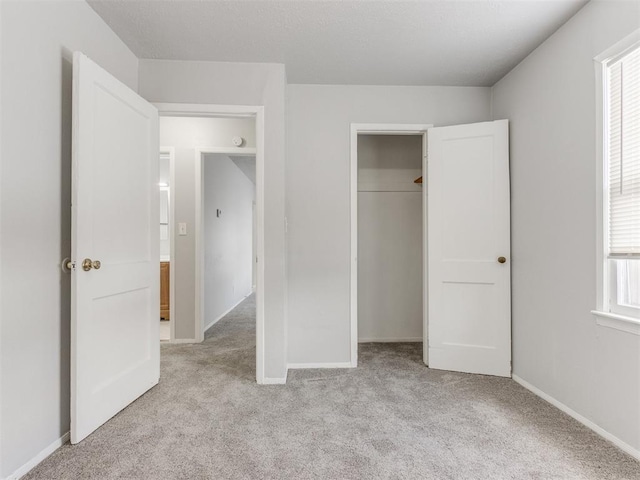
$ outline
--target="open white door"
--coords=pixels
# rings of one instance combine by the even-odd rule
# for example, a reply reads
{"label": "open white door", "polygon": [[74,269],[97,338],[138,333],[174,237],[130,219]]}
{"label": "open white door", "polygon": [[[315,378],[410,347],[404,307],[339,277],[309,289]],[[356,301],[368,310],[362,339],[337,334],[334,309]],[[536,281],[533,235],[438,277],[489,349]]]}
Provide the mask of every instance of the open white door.
{"label": "open white door", "polygon": [[159,263],[158,113],[154,107],[82,54],[74,53],[73,89],[72,235],[71,364],[71,442],[76,444],[157,383],[159,379]]}
{"label": "open white door", "polygon": [[428,134],[428,276],[428,363],[430,368],[502,376],[511,376],[510,252],[510,208],[508,140],[508,120],[429,129]]}

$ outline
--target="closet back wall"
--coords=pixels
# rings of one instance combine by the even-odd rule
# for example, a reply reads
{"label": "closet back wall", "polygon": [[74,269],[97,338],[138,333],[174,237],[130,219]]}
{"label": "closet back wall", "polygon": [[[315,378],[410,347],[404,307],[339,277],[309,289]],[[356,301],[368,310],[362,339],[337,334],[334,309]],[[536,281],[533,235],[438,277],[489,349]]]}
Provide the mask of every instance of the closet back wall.
{"label": "closet back wall", "polygon": [[422,174],[422,135],[359,135],[358,141],[358,342],[381,341],[385,342],[422,341],[423,329],[423,295],[422,186],[413,181]]}

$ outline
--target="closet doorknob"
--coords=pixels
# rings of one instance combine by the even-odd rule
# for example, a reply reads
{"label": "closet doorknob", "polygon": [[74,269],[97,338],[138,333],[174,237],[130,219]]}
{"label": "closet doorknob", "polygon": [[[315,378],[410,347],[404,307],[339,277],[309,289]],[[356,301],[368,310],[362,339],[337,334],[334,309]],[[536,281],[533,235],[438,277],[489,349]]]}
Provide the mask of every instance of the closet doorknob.
{"label": "closet doorknob", "polygon": [[497,261],[499,262],[497,263],[504,264],[506,262],[506,258],[504,256],[500,256],[501,257],[498,257]]}

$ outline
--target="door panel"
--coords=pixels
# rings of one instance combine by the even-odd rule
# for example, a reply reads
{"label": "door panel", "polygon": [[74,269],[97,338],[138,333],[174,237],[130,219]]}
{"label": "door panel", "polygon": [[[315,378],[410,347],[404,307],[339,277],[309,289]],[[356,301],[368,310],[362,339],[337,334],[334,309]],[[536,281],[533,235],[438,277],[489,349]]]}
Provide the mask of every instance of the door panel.
{"label": "door panel", "polygon": [[[72,257],[75,265],[72,272],[71,392],[71,441],[76,444],[158,382],[159,376],[159,261],[158,116],[155,108],[82,54],[74,53],[72,204]],[[86,271],[82,268],[83,259],[98,260],[101,264]]]}
{"label": "door panel", "polygon": [[[508,121],[501,121],[436,128],[428,130],[428,273],[428,320],[429,340],[428,363],[431,368],[504,376],[511,375],[510,261],[510,240],[508,150]],[[505,257],[505,263],[498,263],[498,257]]]}

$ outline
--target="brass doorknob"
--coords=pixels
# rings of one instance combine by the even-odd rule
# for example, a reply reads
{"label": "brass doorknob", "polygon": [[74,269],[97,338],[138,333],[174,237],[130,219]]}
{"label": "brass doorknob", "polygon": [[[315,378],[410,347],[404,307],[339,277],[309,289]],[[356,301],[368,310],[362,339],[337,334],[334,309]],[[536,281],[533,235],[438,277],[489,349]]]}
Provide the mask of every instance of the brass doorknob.
{"label": "brass doorknob", "polygon": [[501,257],[498,257],[497,261],[499,262],[497,263],[504,264],[506,262],[506,258],[504,256],[500,256]]}
{"label": "brass doorknob", "polygon": [[101,262],[97,260],[95,261],[90,260],[92,259],[86,258],[85,258],[82,263],[82,267],[84,271],[90,271],[92,268],[98,270],[101,266]]}

